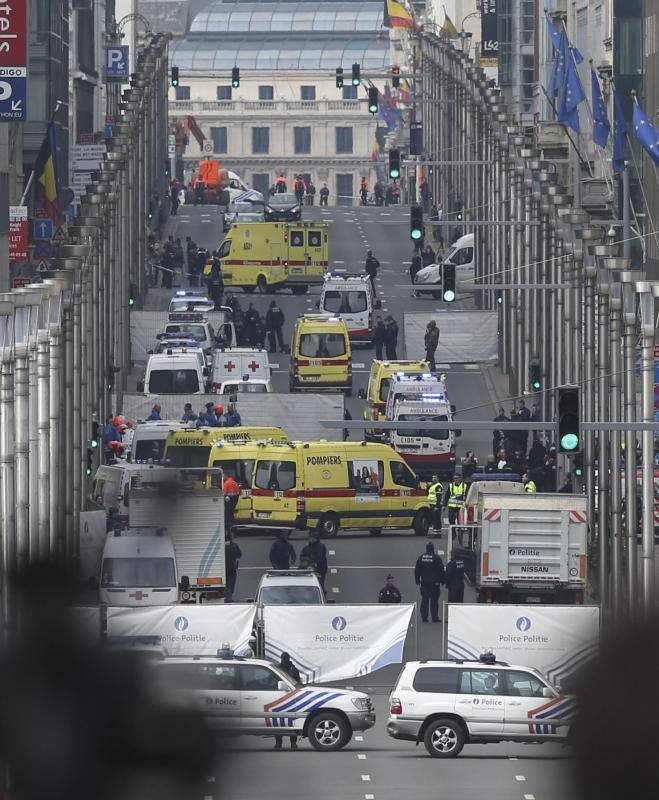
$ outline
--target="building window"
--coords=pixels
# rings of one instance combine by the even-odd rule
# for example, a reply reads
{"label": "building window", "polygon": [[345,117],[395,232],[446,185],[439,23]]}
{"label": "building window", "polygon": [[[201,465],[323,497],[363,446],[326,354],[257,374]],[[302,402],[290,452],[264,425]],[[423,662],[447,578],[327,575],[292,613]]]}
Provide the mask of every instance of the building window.
{"label": "building window", "polygon": [[344,85],[342,89],[342,96],[344,100],[357,100],[357,87],[352,85]]}
{"label": "building window", "polygon": [[294,127],[294,154],[311,154],[311,127]]}
{"label": "building window", "polygon": [[258,87],[259,99],[263,101],[268,101],[273,100],[274,96],[274,87],[271,85],[262,85]]}
{"label": "building window", "polygon": [[217,86],[217,101],[230,101],[232,98],[232,86]]}
{"label": "building window", "polygon": [[252,130],[252,150],[253,154],[269,154],[269,127],[254,127]]}
{"label": "building window", "polygon": [[177,101],[186,100],[190,100],[190,86],[182,86],[178,85],[180,86],[175,87],[175,96]]}
{"label": "building window", "polygon": [[313,85],[302,85],[300,88],[300,96],[302,101],[312,101],[316,99],[316,87]]}
{"label": "building window", "polygon": [[215,153],[227,153],[227,127],[211,127],[210,131]]}
{"label": "building window", "polygon": [[252,188],[261,193],[266,197],[270,188],[270,177],[269,173],[252,173]]}
{"label": "building window", "polygon": [[352,127],[336,127],[336,154],[353,154],[353,131]]}

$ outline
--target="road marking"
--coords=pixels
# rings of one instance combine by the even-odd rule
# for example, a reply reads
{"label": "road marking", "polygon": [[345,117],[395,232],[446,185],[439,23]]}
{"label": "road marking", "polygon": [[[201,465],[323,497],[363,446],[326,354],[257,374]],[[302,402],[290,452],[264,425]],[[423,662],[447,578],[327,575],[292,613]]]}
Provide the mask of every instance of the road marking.
{"label": "road marking", "polygon": [[478,370],[480,369],[480,365],[476,364],[465,364],[465,369],[468,370]]}
{"label": "road marking", "polygon": [[358,369],[364,369],[365,367],[365,363],[354,363],[353,366],[353,368]]}
{"label": "road marking", "polygon": [[335,555],[336,553],[336,551],[334,550],[329,550],[329,555]]}
{"label": "road marking", "polygon": [[337,587],[332,587],[332,592],[335,593],[339,593],[339,588]]}
{"label": "road marking", "polygon": [[361,780],[365,782],[369,782],[371,780],[370,775],[361,775]]}
{"label": "road marking", "polygon": [[336,264],[345,264],[345,261],[341,260],[335,260],[331,263]]}
{"label": "road marking", "polygon": [[216,776],[210,776],[207,778],[207,782],[213,783],[211,782],[216,782]]}
{"label": "road marking", "polygon": [[518,760],[518,757],[514,757],[510,756],[509,759],[509,760],[514,761]]}
{"label": "road marking", "polygon": [[404,265],[411,265],[411,261],[402,261],[401,264]]}
{"label": "road marking", "polygon": [[366,760],[367,757],[366,754],[357,754],[357,758],[360,760]]}
{"label": "road marking", "polygon": [[523,794],[524,800],[535,800],[535,795],[533,794]]}
{"label": "road marking", "polygon": [[356,740],[354,741],[364,741],[364,739],[363,735],[355,735],[354,739]]}
{"label": "road marking", "polygon": [[368,794],[368,793],[364,795],[364,800],[374,800],[375,796],[374,794]]}
{"label": "road marking", "polygon": [[515,777],[516,781],[517,781],[521,782],[526,780],[525,776],[521,775],[516,775]]}
{"label": "road marking", "polygon": [[335,568],[330,568],[330,573],[333,574],[337,574],[338,570]]}
{"label": "road marking", "polygon": [[334,270],[334,271],[338,273],[345,273],[348,271],[347,268],[338,268]]}

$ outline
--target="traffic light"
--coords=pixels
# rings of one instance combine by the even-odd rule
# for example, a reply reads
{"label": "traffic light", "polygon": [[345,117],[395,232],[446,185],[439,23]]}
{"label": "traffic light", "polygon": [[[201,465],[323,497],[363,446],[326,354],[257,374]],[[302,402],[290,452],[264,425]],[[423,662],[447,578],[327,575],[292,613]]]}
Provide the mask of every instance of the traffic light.
{"label": "traffic light", "polygon": [[240,71],[238,67],[234,67],[232,70],[232,77],[231,84],[233,88],[238,88],[240,84]]}
{"label": "traffic light", "polygon": [[559,452],[574,453],[580,449],[580,397],[579,388],[575,386],[558,387],[558,438]]}
{"label": "traffic light", "polygon": [[96,421],[92,421],[92,433],[90,441],[90,449],[94,450],[99,448],[101,440],[101,425]]}
{"label": "traffic light", "polygon": [[368,92],[368,109],[371,114],[375,115],[378,110],[378,91],[376,87],[369,87]]}
{"label": "traffic light", "polygon": [[360,75],[360,64],[355,62],[352,66],[352,86],[359,86],[361,82]]}
{"label": "traffic light", "polygon": [[170,176],[170,165],[169,161],[165,161],[164,164],[164,171],[165,177],[169,178]]}
{"label": "traffic light", "polygon": [[171,87],[179,87],[179,68],[176,66],[171,66]]}
{"label": "traffic light", "polygon": [[529,366],[529,384],[531,389],[536,392],[540,391],[542,387],[541,372],[541,367],[539,359],[531,359]]}
{"label": "traffic light", "polygon": [[464,220],[464,216],[463,207],[461,202],[457,202],[459,203],[456,203],[456,217],[457,221],[462,221]]}
{"label": "traffic light", "polygon": [[85,472],[86,477],[91,477],[93,473],[94,452],[91,448],[87,448],[87,462]]}
{"label": "traffic light", "polygon": [[393,66],[391,71],[392,73],[392,88],[400,88],[400,68],[397,66]]}
{"label": "traffic light", "polygon": [[389,177],[393,180],[399,180],[401,172],[400,155],[400,149],[394,148],[389,151]]}
{"label": "traffic light", "polygon": [[137,287],[135,284],[131,283],[129,287],[129,293],[128,304],[131,308],[136,305],[137,295]]}
{"label": "traffic light", "polygon": [[414,241],[421,239],[423,236],[423,208],[419,205],[411,206],[410,227],[410,236]]}
{"label": "traffic light", "polygon": [[575,477],[583,477],[583,459],[582,454],[578,453],[574,455],[573,464],[573,473]]}
{"label": "traffic light", "polygon": [[344,84],[343,75],[343,69],[339,67],[339,68],[336,69],[336,87],[340,89],[342,88]]}
{"label": "traffic light", "polygon": [[[410,129],[410,155],[423,155],[423,129],[420,123],[414,123]],[[432,167],[430,167],[428,172],[432,172]]]}
{"label": "traffic light", "polygon": [[453,302],[456,297],[456,270],[455,265],[447,262],[443,263],[442,290],[442,299],[446,302]]}

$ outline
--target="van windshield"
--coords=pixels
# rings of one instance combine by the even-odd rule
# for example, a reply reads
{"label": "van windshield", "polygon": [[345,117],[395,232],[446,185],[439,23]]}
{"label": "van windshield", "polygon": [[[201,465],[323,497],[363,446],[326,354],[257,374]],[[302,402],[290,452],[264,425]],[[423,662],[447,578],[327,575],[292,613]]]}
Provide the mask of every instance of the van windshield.
{"label": "van windshield", "polygon": [[360,313],[367,310],[367,297],[364,290],[343,292],[331,290],[325,293],[324,302],[324,310],[333,313]]}
{"label": "van windshield", "polygon": [[266,605],[278,605],[299,604],[303,605],[318,604],[323,604],[321,598],[319,588],[311,586],[272,586],[263,588],[259,596],[259,604]]}
{"label": "van windshield", "polygon": [[[397,435],[401,437],[419,437],[436,440],[445,440],[449,438],[449,431],[446,429],[434,429],[420,428],[418,429],[397,429]],[[398,418],[399,421],[414,421],[419,423],[428,421],[437,422],[443,422],[448,421],[447,415],[429,415],[401,414]]]}
{"label": "van windshield", "polygon": [[173,558],[162,558],[106,558],[103,562],[101,587],[106,588],[176,588],[175,568]]}
{"label": "van windshield", "polygon": [[199,392],[199,385],[198,374],[196,370],[176,369],[178,370],[167,369],[162,370],[155,370],[151,372],[149,378],[148,393],[153,394],[193,394]]}
{"label": "van windshield", "polygon": [[162,459],[166,441],[165,439],[153,440],[146,440],[138,441],[134,450],[133,459],[135,460]]}
{"label": "van windshield", "polygon": [[333,358],[345,355],[346,351],[346,345],[344,335],[335,333],[317,333],[315,334],[303,334],[300,338],[300,355],[310,358]]}
{"label": "van windshield", "polygon": [[252,459],[248,460],[222,460],[218,459],[212,463],[212,468],[222,468],[224,478],[230,476],[240,485],[241,489],[250,489],[252,484],[252,479],[255,460]]}
{"label": "van windshield", "polygon": [[207,338],[206,329],[204,325],[196,325],[187,323],[185,324],[174,324],[166,326],[165,333],[169,335],[175,334],[183,339],[192,339],[198,342],[204,342]]}
{"label": "van windshield", "polygon": [[211,448],[210,446],[172,446],[167,449],[167,457],[171,462],[171,466],[182,468],[189,467],[199,467],[206,468],[208,465]]}

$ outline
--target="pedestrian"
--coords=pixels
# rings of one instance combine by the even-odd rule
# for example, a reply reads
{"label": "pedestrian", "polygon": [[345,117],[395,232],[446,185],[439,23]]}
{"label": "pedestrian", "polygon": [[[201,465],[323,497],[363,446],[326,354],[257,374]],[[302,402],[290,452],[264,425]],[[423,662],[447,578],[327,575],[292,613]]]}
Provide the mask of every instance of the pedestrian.
{"label": "pedestrian", "polygon": [[574,493],[573,480],[571,473],[567,473],[565,477],[564,482],[562,486],[558,491],[558,493],[570,494]]}
{"label": "pedestrian", "polygon": [[524,486],[524,491],[528,493],[537,493],[537,486],[534,480],[529,477],[528,473],[525,473],[522,477],[522,482]]}
{"label": "pedestrian", "polygon": [[382,206],[384,202],[384,190],[382,184],[378,179],[374,185],[374,193],[376,206]]}
{"label": "pedestrian", "polygon": [[216,427],[216,418],[214,412],[214,402],[207,402],[205,405],[205,410],[201,413],[197,422],[197,427]]}
{"label": "pedestrian", "polygon": [[381,317],[377,316],[373,334],[373,342],[376,354],[375,357],[378,360],[383,360],[383,347],[384,347],[387,334],[386,328]]}
{"label": "pedestrian", "polygon": [[442,505],[444,488],[437,474],[433,474],[427,490],[427,497],[432,516],[432,524],[434,533],[438,535],[441,533],[442,523]]}
{"label": "pedestrian", "polygon": [[195,180],[194,186],[195,200],[195,206],[204,204],[204,191],[205,187],[203,182],[200,176]]}
{"label": "pedestrian", "polygon": [[368,185],[365,177],[362,177],[360,187],[360,201],[362,206],[366,206],[368,203]]}
{"label": "pedestrian", "polygon": [[428,622],[428,616],[429,610],[433,622],[439,622],[439,600],[441,585],[445,577],[443,562],[440,556],[435,552],[433,543],[428,541],[424,553],[418,557],[415,567],[415,582],[420,589],[421,598],[420,613],[423,622]]}
{"label": "pedestrian", "polygon": [[385,340],[384,340],[386,356],[387,360],[397,360],[397,345],[399,330],[397,323],[391,315],[390,315],[385,318]]}
{"label": "pedestrian", "polygon": [[176,216],[178,211],[179,203],[179,189],[178,185],[175,181],[170,189],[170,215]]}
{"label": "pedestrian", "polygon": [[385,206],[393,205],[394,201],[394,197],[393,188],[390,183],[386,188],[385,195]]}
{"label": "pedestrian", "polygon": [[171,289],[173,282],[173,269],[174,265],[173,260],[173,249],[168,243],[164,246],[161,263],[162,271],[162,287],[164,288]]}
{"label": "pedestrian", "polygon": [[375,279],[377,275],[380,264],[377,258],[373,254],[372,250],[368,250],[365,263],[365,271],[369,278],[374,298],[377,298],[377,293],[375,283]]}
{"label": "pedestrian", "polygon": [[224,415],[224,408],[220,405],[216,405],[213,410],[214,412],[216,422],[215,423],[215,427],[226,427],[226,419]]}
{"label": "pedestrian", "polygon": [[397,604],[402,602],[402,596],[400,590],[395,585],[394,576],[389,573],[386,577],[386,582],[384,587],[380,591],[378,597],[378,603],[389,604]]}
{"label": "pedestrian", "polygon": [[299,206],[302,206],[306,187],[302,176],[298,174],[294,182],[294,192]]}
{"label": "pedestrian", "polygon": [[509,464],[508,457],[508,452],[507,448],[500,448],[497,457],[497,472],[503,473],[504,472],[512,472]]}
{"label": "pedestrian", "polygon": [[[493,449],[494,453],[497,453],[499,449],[499,440],[501,436],[505,432],[498,429],[495,429],[493,433]],[[492,421],[497,422],[507,422],[511,419],[505,414],[503,407],[500,407],[497,414]]]}
{"label": "pedestrian", "polygon": [[225,555],[227,597],[224,599],[233,602],[234,598],[239,560],[242,556],[242,552],[239,546],[234,540],[229,528],[225,527]]}
{"label": "pedestrian", "polygon": [[498,472],[496,458],[494,454],[490,454],[487,458],[485,466],[483,471],[487,474],[492,474]]}
{"label": "pedestrian", "polygon": [[181,420],[183,422],[197,422],[198,417],[193,411],[191,403],[185,403],[183,414]]}
{"label": "pedestrian", "polygon": [[265,326],[268,333],[269,345],[269,352],[273,353],[277,352],[277,344],[281,353],[284,352],[284,346],[282,330],[285,321],[285,317],[281,309],[274,300],[271,302],[265,318]]}
{"label": "pedestrian", "polygon": [[253,324],[252,335],[253,346],[257,348],[263,349],[265,345],[266,327],[263,319],[259,314]]}
{"label": "pedestrian", "polygon": [[323,184],[323,186],[320,191],[319,196],[320,194],[320,206],[328,207],[329,190],[327,184]]}
{"label": "pedestrian", "polygon": [[458,480],[455,476],[447,486],[444,498],[444,503],[448,509],[448,516],[449,526],[456,525],[459,510],[465,505],[468,485],[464,478]]}
{"label": "pedestrian", "polygon": [[427,325],[424,339],[424,343],[426,354],[425,358],[429,363],[431,372],[436,371],[435,354],[438,346],[439,338],[439,329],[435,321],[431,320]]}
{"label": "pedestrian", "polygon": [[316,187],[310,179],[307,189],[307,205],[312,206],[314,205],[314,201],[316,192]]}
{"label": "pedestrian", "polygon": [[225,474],[223,482],[223,491],[225,503],[225,529],[230,535],[233,524],[235,509],[240,497],[240,487],[236,480],[229,474]]}
{"label": "pedestrian", "polygon": [[430,187],[427,180],[423,178],[420,184],[420,194],[423,207],[427,213],[430,200]]}
{"label": "pedestrian", "polygon": [[547,450],[538,437],[535,434],[528,455],[528,466],[532,469],[542,467],[547,454]]}
{"label": "pedestrian", "polygon": [[103,433],[103,444],[105,460],[113,464],[115,460],[115,447],[112,443],[122,443],[122,437],[115,422],[116,418],[112,415],[107,418]]}
{"label": "pedestrian", "polygon": [[286,193],[287,187],[286,181],[283,174],[280,174],[277,179],[276,184],[275,182],[276,193]]}
{"label": "pedestrian", "polygon": [[[296,685],[301,684],[301,677],[299,671],[290,658],[290,655],[286,652],[282,652],[279,664],[278,665],[279,669],[290,677]],[[283,735],[275,735],[275,742],[274,749],[282,750]],[[298,735],[289,735],[290,745],[292,751],[298,748],[297,741]]]}
{"label": "pedestrian", "polygon": [[450,559],[447,563],[445,571],[445,584],[448,590],[448,603],[462,603],[464,599],[464,585],[465,563],[463,558],[454,550],[452,549]]}
{"label": "pedestrian", "polygon": [[309,543],[302,549],[300,558],[305,557],[313,564],[319,578],[324,593],[325,591],[325,580],[328,569],[327,554],[327,548],[320,540],[320,534],[316,531],[311,531]]}
{"label": "pedestrian", "polygon": [[410,275],[411,283],[414,284],[417,273],[422,269],[423,265],[421,256],[415,252],[412,257],[410,265]]}
{"label": "pedestrian", "polygon": [[426,246],[421,254],[422,263],[423,267],[425,267],[435,263],[436,259],[435,254],[430,244],[426,245]]}
{"label": "pedestrian", "polygon": [[286,532],[282,531],[278,531],[275,539],[270,549],[269,557],[273,569],[280,570],[288,570],[296,561],[296,554],[294,549],[288,540]]}
{"label": "pedestrian", "polygon": [[433,237],[434,241],[439,243],[441,249],[443,250],[444,246],[443,229],[442,223],[444,211],[443,210],[443,206],[440,201],[437,205],[437,215],[436,220],[438,224],[433,228]]}
{"label": "pedestrian", "polygon": [[400,198],[401,194],[399,185],[395,184],[393,188],[393,204],[399,204],[400,202]]}
{"label": "pedestrian", "polygon": [[147,421],[161,421],[161,404],[155,403],[150,414],[147,418]]}
{"label": "pedestrian", "polygon": [[241,416],[237,410],[235,403],[231,402],[228,406],[225,416],[225,426],[229,428],[232,427],[237,427],[241,426]]}
{"label": "pedestrian", "polygon": [[[531,421],[531,411],[526,407],[524,399],[520,399],[518,403],[518,421],[527,423]],[[526,453],[528,449],[528,431],[524,430],[519,430],[517,438],[521,448]]]}
{"label": "pedestrian", "polygon": [[[344,407],[344,421],[352,421],[352,417],[347,407]],[[343,441],[348,440],[349,436],[349,432],[347,428],[343,430]]]}
{"label": "pedestrian", "polygon": [[222,299],[224,291],[224,286],[221,268],[221,261],[215,251],[212,258],[210,274],[207,281],[210,299],[215,303],[215,310],[219,310],[222,304]]}
{"label": "pedestrian", "polygon": [[472,450],[468,450],[465,455],[461,460],[462,471],[462,475],[464,479],[470,478],[478,469],[478,462]]}

